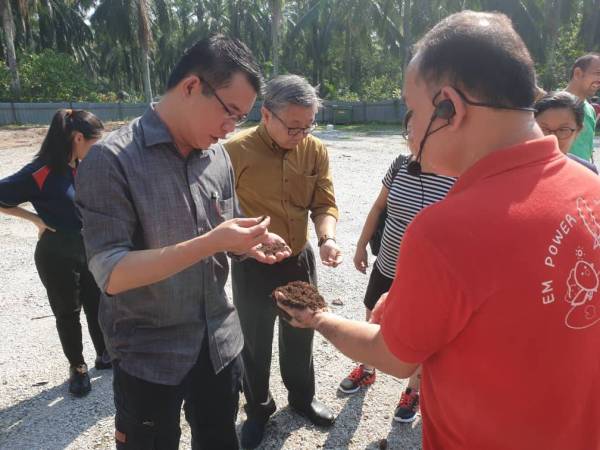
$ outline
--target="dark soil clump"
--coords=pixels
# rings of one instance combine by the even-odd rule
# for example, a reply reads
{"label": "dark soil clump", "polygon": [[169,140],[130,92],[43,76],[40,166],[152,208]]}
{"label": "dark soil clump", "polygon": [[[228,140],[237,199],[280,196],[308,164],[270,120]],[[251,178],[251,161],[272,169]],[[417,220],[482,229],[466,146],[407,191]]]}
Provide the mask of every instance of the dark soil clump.
{"label": "dark soil clump", "polygon": [[278,252],[283,252],[287,250],[289,251],[290,249],[286,244],[282,243],[274,243],[270,244],[262,244],[256,249],[263,252],[266,256],[273,255],[273,256]]}
{"label": "dark soil clump", "polygon": [[326,307],[326,303],[315,287],[306,282],[300,281],[295,281],[287,284],[287,285],[276,288],[272,293],[279,292],[285,295],[286,299],[281,301],[281,303],[287,306],[298,309],[309,308],[314,311],[322,309]]}

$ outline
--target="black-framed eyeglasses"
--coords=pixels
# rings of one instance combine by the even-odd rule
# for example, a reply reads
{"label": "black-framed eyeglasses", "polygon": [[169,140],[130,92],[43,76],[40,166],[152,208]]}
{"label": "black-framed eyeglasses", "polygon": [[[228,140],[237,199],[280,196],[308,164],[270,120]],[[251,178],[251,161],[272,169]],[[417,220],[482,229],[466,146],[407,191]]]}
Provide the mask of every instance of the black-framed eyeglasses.
{"label": "black-framed eyeglasses", "polygon": [[199,78],[212,92],[215,97],[221,105],[226,113],[228,119],[234,121],[237,126],[244,124],[248,119],[248,114],[241,114],[241,115],[233,113],[220,97],[215,90],[204,78],[200,77]]}
{"label": "black-framed eyeglasses", "polygon": [[287,130],[289,136],[296,136],[301,133],[304,135],[307,135],[313,132],[317,128],[318,124],[314,122],[308,127],[304,128],[294,127],[289,127],[277,114],[270,110],[271,114],[279,120],[284,126]]}
{"label": "black-framed eyeglasses", "polygon": [[403,122],[403,129],[401,134],[403,138],[407,139],[408,138],[409,130],[409,124],[413,114],[413,110],[407,110],[404,117]]}
{"label": "black-framed eyeglasses", "polygon": [[557,129],[551,129],[543,127],[541,127],[541,129],[544,135],[548,135],[552,134],[556,136],[558,140],[564,140],[570,138],[576,130],[576,129],[568,127],[561,127]]}

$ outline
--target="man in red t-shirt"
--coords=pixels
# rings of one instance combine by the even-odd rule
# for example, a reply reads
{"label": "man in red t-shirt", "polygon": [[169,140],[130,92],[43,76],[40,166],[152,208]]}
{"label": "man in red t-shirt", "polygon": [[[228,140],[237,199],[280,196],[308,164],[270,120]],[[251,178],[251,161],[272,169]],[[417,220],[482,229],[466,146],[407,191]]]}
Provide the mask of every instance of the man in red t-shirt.
{"label": "man in red t-shirt", "polygon": [[324,311],[294,310],[281,305],[292,317],[292,325],[315,328],[348,356],[403,378],[411,375],[420,363],[423,368],[422,392],[423,446],[424,450],[542,450],[600,450],[600,184],[594,174],[561,154],[554,136],[544,138],[529,108],[535,97],[535,75],[530,55],[506,15],[465,11],[445,18],[420,40],[405,77],[404,96],[410,112],[409,145],[415,157],[411,168],[416,175],[422,170],[460,178],[444,200],[424,210],[410,225],[401,245],[396,278],[387,298],[382,298],[373,314],[381,325],[348,320]]}

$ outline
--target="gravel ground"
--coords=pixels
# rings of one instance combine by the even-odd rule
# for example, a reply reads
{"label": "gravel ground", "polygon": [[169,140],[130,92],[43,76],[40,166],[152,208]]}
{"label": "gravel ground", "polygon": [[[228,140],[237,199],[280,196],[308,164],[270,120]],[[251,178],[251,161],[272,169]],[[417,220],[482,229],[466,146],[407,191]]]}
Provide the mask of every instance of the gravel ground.
{"label": "gravel ground", "polygon": [[[73,399],[68,393],[66,381],[68,370],[45,293],[34,267],[33,255],[36,239],[35,227],[24,222],[0,214],[0,337],[0,448],[13,450],[102,449],[113,448],[113,408],[110,371],[90,371],[93,390],[85,399]],[[421,432],[420,417],[412,424],[397,424],[392,421],[393,411],[405,382],[380,374],[375,385],[352,396],[341,394],[336,389],[339,382],[353,367],[353,363],[317,334],[314,345],[314,351],[318,398],[333,408],[337,416],[336,425],[326,430],[317,428],[291,412],[287,406],[287,396],[279,374],[275,339],[271,383],[273,395],[278,407],[267,428],[261,449],[378,449],[381,440],[386,439],[390,449],[414,450],[420,448]],[[387,167],[399,151],[407,151],[400,136],[391,134],[352,134],[335,131],[318,134],[328,145],[341,218],[338,228],[338,238],[347,259],[336,269],[319,267],[319,289],[329,304],[335,299],[342,299],[343,305],[331,308],[345,317],[360,319],[364,317],[362,298],[368,278],[354,269],[351,259],[363,221],[380,187],[380,181]],[[10,174],[29,161],[38,147],[45,130],[38,128],[21,130],[0,130],[0,178]],[[182,416],[181,449],[190,449],[190,430]],[[84,333],[85,357],[92,363],[95,355],[88,334]],[[241,408],[237,425],[246,418]]]}
{"label": "gravel ground", "polygon": [[[36,234],[33,225],[0,214],[0,331],[0,448],[13,450],[96,449],[113,448],[113,407],[110,371],[90,370],[93,388],[91,394],[83,399],[71,398],[67,388],[68,367],[60,346],[51,310],[33,262]],[[338,418],[331,429],[319,429],[291,412],[287,406],[287,395],[279,373],[275,338],[271,383],[273,395],[278,407],[266,430],[262,449],[377,449],[381,440],[386,438],[390,449],[420,449],[421,420],[409,425],[394,424],[392,420],[394,408],[405,382],[380,374],[375,385],[352,396],[343,395],[336,390],[339,381],[353,368],[353,363],[317,334],[314,345],[314,352],[318,399],[332,407]],[[383,134],[352,134],[329,130],[319,134],[329,147],[336,194],[341,214],[338,230],[338,240],[345,254],[345,262],[335,270],[319,266],[320,291],[329,303],[335,299],[342,300],[343,306],[332,306],[333,310],[346,317],[360,319],[364,317],[362,298],[368,278],[353,268],[352,255],[364,219],[380,187],[380,179],[397,152],[406,150],[399,135]],[[29,161],[37,150],[45,128],[0,130],[0,178],[9,175]],[[190,432],[182,415],[181,449],[190,449]],[[88,334],[84,331],[84,350],[87,361],[92,364],[95,356]],[[240,409],[238,425],[245,419],[244,411]]]}

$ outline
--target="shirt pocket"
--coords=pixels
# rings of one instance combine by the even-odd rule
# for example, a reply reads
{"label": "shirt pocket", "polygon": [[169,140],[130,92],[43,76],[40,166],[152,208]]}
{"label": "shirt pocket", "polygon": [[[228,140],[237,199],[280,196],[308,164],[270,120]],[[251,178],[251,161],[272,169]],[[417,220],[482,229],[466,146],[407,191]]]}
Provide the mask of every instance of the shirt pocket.
{"label": "shirt pocket", "polygon": [[289,193],[290,202],[295,205],[307,209],[311,205],[318,176],[316,175],[308,175],[291,173],[289,176],[290,180]]}
{"label": "shirt pocket", "polygon": [[233,197],[228,199],[218,200],[218,222],[221,223],[225,221],[229,220],[233,218]]}

